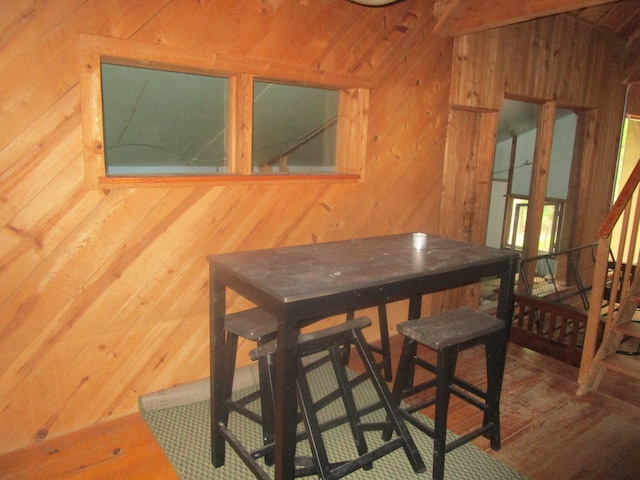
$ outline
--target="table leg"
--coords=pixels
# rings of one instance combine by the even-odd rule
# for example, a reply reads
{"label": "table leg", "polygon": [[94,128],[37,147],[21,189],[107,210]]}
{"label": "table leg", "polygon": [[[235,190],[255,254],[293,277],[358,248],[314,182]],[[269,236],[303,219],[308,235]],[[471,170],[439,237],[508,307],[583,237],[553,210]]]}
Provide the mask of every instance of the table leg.
{"label": "table leg", "polygon": [[[408,320],[415,320],[421,318],[422,295],[415,295],[409,298]],[[405,388],[412,386],[415,373],[415,365],[412,361],[408,367],[409,370],[408,375],[406,378],[410,379],[409,383]],[[415,355],[417,350],[417,346],[414,346],[414,350],[412,355]]]}
{"label": "table leg", "polygon": [[219,422],[226,424],[228,416],[224,395],[228,391],[227,384],[228,380],[226,375],[227,369],[225,364],[226,352],[226,344],[224,326],[224,318],[226,309],[225,286],[216,281],[215,268],[210,266],[210,360],[211,436],[211,460],[214,467],[222,466],[225,462],[225,439],[217,427]]}
{"label": "table leg", "polygon": [[296,413],[297,409],[296,384],[297,367],[298,335],[297,323],[294,319],[280,316],[278,324],[277,341],[278,347],[275,353],[275,406],[275,479],[294,479],[295,466],[294,462],[295,458],[296,440],[295,442],[297,419]]}
{"label": "table leg", "polygon": [[514,287],[517,264],[519,259],[515,258],[508,263],[507,267],[503,269],[500,278],[500,284],[496,316],[505,322],[505,332],[507,340],[508,340],[513,317],[514,305]]}
{"label": "table leg", "polygon": [[421,317],[422,295],[415,295],[409,298],[409,303],[408,320],[418,319]]}

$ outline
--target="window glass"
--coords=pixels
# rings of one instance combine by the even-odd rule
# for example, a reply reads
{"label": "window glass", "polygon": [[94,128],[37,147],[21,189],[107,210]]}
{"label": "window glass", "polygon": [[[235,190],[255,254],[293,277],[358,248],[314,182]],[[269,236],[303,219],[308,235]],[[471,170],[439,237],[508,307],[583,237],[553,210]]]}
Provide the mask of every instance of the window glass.
{"label": "window glass", "polygon": [[288,172],[310,172],[335,171],[335,155],[338,101],[338,91],[333,90],[255,81],[254,85],[252,151],[252,171],[257,172],[283,173]]}
{"label": "window glass", "polygon": [[[559,226],[561,225],[564,205],[562,201],[546,203],[543,208],[543,215],[540,234],[538,241],[538,254],[552,253],[556,251],[559,233]],[[509,235],[506,247],[522,251],[524,244],[528,199],[522,199],[514,198],[511,200],[512,210],[510,217],[511,221],[509,227]]]}
{"label": "window glass", "polygon": [[226,172],[226,125],[228,97],[228,82],[227,78],[102,63],[101,67],[106,176],[185,175],[208,175]]}

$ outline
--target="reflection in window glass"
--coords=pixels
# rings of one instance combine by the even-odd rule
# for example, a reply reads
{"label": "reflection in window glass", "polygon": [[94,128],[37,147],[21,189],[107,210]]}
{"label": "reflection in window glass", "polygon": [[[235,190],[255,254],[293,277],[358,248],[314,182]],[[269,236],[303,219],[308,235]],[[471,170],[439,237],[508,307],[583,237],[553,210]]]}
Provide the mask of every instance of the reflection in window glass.
{"label": "reflection in window glass", "polygon": [[260,82],[254,82],[253,128],[252,149],[252,168],[254,172],[310,172],[335,171],[335,156],[338,91],[333,90]]}
{"label": "reflection in window glass", "polygon": [[206,175],[226,172],[226,123],[228,80],[224,78],[117,65],[102,63],[102,93],[106,171],[108,175],[144,176],[149,175]]}

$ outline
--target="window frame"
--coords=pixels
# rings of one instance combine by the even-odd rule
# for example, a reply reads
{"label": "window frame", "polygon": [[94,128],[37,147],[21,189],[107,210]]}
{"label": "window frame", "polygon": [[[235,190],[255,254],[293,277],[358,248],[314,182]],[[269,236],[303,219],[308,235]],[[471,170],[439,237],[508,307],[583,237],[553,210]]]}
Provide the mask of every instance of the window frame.
{"label": "window frame", "polygon": [[[540,234],[537,247],[538,255],[556,253],[559,245],[562,226],[564,223],[565,212],[567,201],[563,199],[546,198],[543,208],[543,216]],[[508,194],[506,203],[507,212],[503,226],[503,235],[502,248],[520,251],[523,251],[523,245],[518,245],[517,238],[519,229],[518,224],[523,217],[526,223],[527,216],[526,209],[528,209],[530,202],[530,197],[525,195]],[[545,226],[549,226],[549,242],[548,249],[540,248],[540,243],[543,238],[542,232],[545,230]],[[546,208],[553,208],[551,223],[545,223],[544,213]],[[522,236],[524,239],[525,233],[523,228]]]}
{"label": "window frame", "polygon": [[[81,94],[85,183],[92,188],[102,188],[150,186],[207,185],[254,182],[362,182],[366,151],[368,114],[370,90],[369,81],[353,75],[347,75],[220,54],[201,52],[175,47],[81,34],[80,39],[81,77]],[[224,77],[229,78],[229,89],[227,173],[211,175],[168,176],[107,176],[105,161],[102,102],[101,67],[102,62],[121,65]],[[253,80],[334,89],[339,92],[335,172],[266,173],[252,172],[252,149]]]}

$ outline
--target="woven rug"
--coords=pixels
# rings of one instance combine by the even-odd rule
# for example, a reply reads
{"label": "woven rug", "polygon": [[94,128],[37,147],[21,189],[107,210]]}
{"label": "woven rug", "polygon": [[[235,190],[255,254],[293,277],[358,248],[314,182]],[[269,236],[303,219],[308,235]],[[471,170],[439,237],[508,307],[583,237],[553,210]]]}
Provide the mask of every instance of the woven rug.
{"label": "woven rug", "polygon": [[[147,412],[140,404],[141,414],[181,480],[218,479],[254,479],[253,475],[228,444],[225,465],[216,469],[211,465],[210,422],[210,405],[209,400],[182,406]],[[445,480],[495,479],[504,480],[525,478],[480,449],[469,443],[446,454]],[[431,478],[432,440],[409,424],[409,429],[427,467],[427,473],[420,475],[414,474],[402,447],[376,461],[372,470],[359,470],[349,474],[348,479],[380,479]],[[357,456],[350,431],[347,425],[327,431],[325,438],[331,462]],[[261,441],[261,430],[255,423],[236,413],[232,413],[228,425],[244,444],[251,448],[257,448]],[[309,377],[315,398],[334,389],[336,384],[330,366],[323,366],[313,371]],[[369,405],[378,398],[370,382],[365,382],[353,389],[358,406]],[[344,413],[341,400],[337,400],[318,413],[321,421]],[[366,437],[370,450],[381,442],[379,432],[368,432]],[[369,422],[384,419],[384,412],[380,409],[364,418]],[[306,440],[297,444],[297,455],[310,455]],[[245,395],[255,386],[234,393],[234,397]],[[273,468],[264,466],[265,471],[273,477]],[[456,437],[450,431],[448,441]],[[259,410],[259,400],[254,407]]]}

